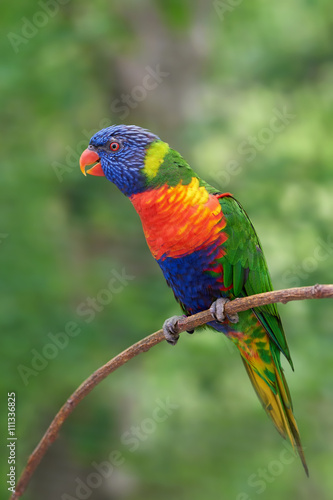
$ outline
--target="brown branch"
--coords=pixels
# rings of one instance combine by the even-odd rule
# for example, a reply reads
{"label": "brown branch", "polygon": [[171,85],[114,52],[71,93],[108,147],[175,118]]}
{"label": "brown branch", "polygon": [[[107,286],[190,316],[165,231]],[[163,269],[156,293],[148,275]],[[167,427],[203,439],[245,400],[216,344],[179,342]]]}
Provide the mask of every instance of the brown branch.
{"label": "brown branch", "polygon": [[[111,373],[139,354],[147,351],[157,344],[164,340],[163,330],[159,330],[126,349],[97,370],[81,384],[77,390],[72,394],[54,418],[46,432],[37,446],[29,458],[26,466],[17,484],[15,492],[11,495],[10,500],[16,500],[22,496],[35,470],[50,446],[56,439],[60,429],[65,421],[82,399],[97,385]],[[284,303],[291,301],[308,299],[329,298],[333,298],[333,285],[317,285],[312,286],[287,289],[263,293],[243,298],[238,298],[226,304],[225,311],[228,314],[233,314],[237,312],[244,311],[262,305],[279,302]],[[206,324],[214,319],[209,310],[207,310],[188,317],[181,318],[178,323],[178,329],[179,333],[187,330],[191,330],[199,326]]]}

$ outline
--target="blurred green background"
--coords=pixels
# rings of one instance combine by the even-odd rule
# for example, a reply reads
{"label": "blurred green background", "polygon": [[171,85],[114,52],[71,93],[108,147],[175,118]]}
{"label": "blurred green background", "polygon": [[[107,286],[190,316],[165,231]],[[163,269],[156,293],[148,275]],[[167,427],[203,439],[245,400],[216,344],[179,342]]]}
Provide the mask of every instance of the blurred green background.
{"label": "blurred green background", "polygon": [[[333,115],[332,4],[330,0],[265,2],[145,0],[100,1],[45,1],[1,4],[1,124],[2,164],[0,227],[2,347],[1,351],[2,435],[6,437],[6,392],[17,391],[17,474],[21,471],[29,454],[64,401],[89,374],[126,347],[161,327],[164,319],[180,311],[145,243],[138,216],[127,199],[103,178],[83,178],[77,161],[92,134],[109,123],[133,123],[150,129],[181,152],[199,174],[219,189],[232,192],[246,208],[262,241],[275,288],[333,282],[333,172]],[[295,302],[280,308],[295,366],[295,373],[285,366],[310,471],[310,479],[306,479],[299,460],[290,454],[257,401],[238,356],[221,335],[204,331],[190,336],[184,333],[175,349],[163,343],[116,371],[77,407],[39,467],[24,498],[36,500],[77,499],[219,499],[252,500],[258,498],[331,499],[333,495],[333,372],[332,301]],[[132,277],[117,283],[117,293],[107,291],[109,280],[118,273]],[[1,477],[8,473],[6,441],[2,440]],[[96,299],[94,313],[88,311],[87,298]],[[58,334],[74,327],[73,336]],[[95,471],[102,462],[105,477]],[[0,498],[7,498],[5,487]]]}

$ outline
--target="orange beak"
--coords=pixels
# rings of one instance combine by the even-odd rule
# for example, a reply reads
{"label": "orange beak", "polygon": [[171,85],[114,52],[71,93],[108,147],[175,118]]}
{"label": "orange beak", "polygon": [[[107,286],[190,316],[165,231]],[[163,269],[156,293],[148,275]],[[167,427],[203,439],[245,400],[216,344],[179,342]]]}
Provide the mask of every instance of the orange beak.
{"label": "orange beak", "polygon": [[[94,151],[87,148],[82,154],[80,158],[80,168],[83,174],[86,175],[87,173],[91,175],[99,176],[103,176],[105,175],[99,162],[100,158],[98,154]],[[93,167],[86,171],[85,168],[90,165],[95,164]]]}

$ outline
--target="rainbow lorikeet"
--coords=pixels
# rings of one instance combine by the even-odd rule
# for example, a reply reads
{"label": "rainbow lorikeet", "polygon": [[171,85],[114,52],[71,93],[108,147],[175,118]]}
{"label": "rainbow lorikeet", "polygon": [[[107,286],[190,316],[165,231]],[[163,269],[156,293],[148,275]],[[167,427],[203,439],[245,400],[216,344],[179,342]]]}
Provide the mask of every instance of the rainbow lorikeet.
{"label": "rainbow lorikeet", "polygon": [[[289,350],[279,315],[275,304],[257,307],[232,317],[224,315],[224,305],[227,300],[273,290],[267,266],[259,240],[250,219],[238,201],[229,193],[222,193],[202,180],[190,167],[178,152],[147,130],[134,126],[116,125],[101,130],[92,137],[88,147],[81,156],[80,163],[82,172],[105,177],[113,183],[129,198],[140,217],[147,242],[153,256],[161,268],[167,282],[187,316],[210,308],[215,320],[207,325],[222,333],[236,345],[250,380],[266,412],[284,438],[288,437],[294,449],[298,451],[307,475],[308,471],[292,407],[290,393],[281,367],[280,356],[281,351],[292,366]],[[167,340],[174,345],[179,340],[174,328],[179,317],[175,316],[165,321],[163,328]],[[86,166],[93,164],[92,168],[86,172]]]}

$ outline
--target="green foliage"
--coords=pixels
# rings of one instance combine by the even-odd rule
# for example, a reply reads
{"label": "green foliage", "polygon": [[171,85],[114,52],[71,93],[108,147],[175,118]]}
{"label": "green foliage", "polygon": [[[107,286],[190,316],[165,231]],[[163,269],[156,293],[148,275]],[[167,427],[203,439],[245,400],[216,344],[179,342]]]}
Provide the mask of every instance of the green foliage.
{"label": "green foliage", "polygon": [[[333,254],[332,215],[333,211],[332,142],[333,115],[331,2],[327,0],[287,2],[194,2],[74,1],[58,3],[54,0],[55,15],[42,16],[40,3],[24,2],[16,10],[8,2],[2,5],[0,104],[3,116],[1,132],[2,159],[0,227],[2,351],[0,383],[4,408],[8,391],[17,393],[17,475],[56,411],[81,381],[115,354],[161,326],[165,318],[180,312],[145,244],[139,220],[128,200],[103,178],[82,177],[77,162],[92,133],[110,123],[131,123],[148,127],[182,154],[197,173],[220,191],[230,191],[241,202],[253,222],[263,247],[275,288],[332,282]],[[65,493],[75,496],[76,477],[85,481],[95,469],[91,462],[114,462],[112,476],[91,492],[90,499],[130,498],[137,500],[155,498],[252,500],[262,493],[262,498],[329,499],[333,493],[331,466],[333,441],[332,308],[331,301],[297,302],[279,307],[295,367],[294,373],[284,364],[311,476],[307,481],[298,459],[291,457],[257,401],[237,354],[222,336],[204,331],[183,336],[175,349],[163,343],[116,372],[78,406],[37,472],[25,499],[58,499]],[[7,454],[2,453],[1,478],[8,473]],[[169,414],[157,409],[168,400],[175,406]],[[132,427],[138,427],[142,437],[133,440]],[[6,411],[1,420],[6,435]],[[267,469],[269,480],[259,476]],[[221,4],[230,5],[222,15]]]}

